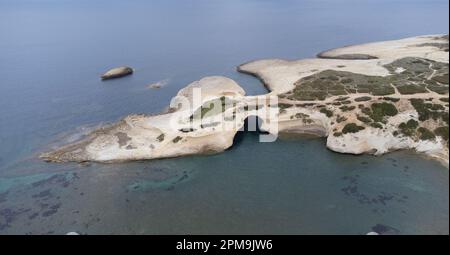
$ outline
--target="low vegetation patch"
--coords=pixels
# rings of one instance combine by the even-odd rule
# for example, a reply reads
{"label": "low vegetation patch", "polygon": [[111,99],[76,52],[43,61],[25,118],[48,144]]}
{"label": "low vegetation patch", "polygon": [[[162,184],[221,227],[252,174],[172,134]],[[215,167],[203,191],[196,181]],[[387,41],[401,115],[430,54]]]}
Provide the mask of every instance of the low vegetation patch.
{"label": "low vegetation patch", "polygon": [[348,97],[340,97],[338,98],[334,101],[345,101],[350,98]]}
{"label": "low vegetation patch", "polygon": [[[330,70],[326,70],[301,79],[294,83],[295,88],[291,91],[285,94],[289,99],[302,100],[324,100],[330,96],[345,95],[357,93],[366,93],[377,96],[385,96],[395,94],[394,86],[401,94],[407,94],[426,93],[430,91],[445,95],[448,91],[449,87],[448,83],[448,63],[438,62],[426,59],[411,57],[406,58],[398,59],[384,66],[390,71],[391,75],[385,77],[381,76],[372,76],[343,71]],[[366,101],[371,99],[362,97],[357,100]],[[430,75],[433,78],[429,79]],[[396,99],[391,98],[391,101]]]}
{"label": "low vegetation patch", "polygon": [[164,141],[165,136],[166,135],[162,133],[162,134],[159,135],[156,139],[160,142]]}
{"label": "low vegetation patch", "polygon": [[171,141],[174,143],[178,143],[181,139],[182,141],[182,137],[178,136],[176,137]]}
{"label": "low vegetation patch", "polygon": [[[442,94],[448,93],[448,63],[438,62],[431,60],[412,57],[405,57],[407,58],[398,59],[391,63],[384,66],[391,72],[390,81],[398,90],[402,94],[407,94],[426,93],[430,90],[437,93]],[[400,67],[403,71],[399,73],[396,72]],[[427,79],[432,75],[434,76],[431,79]]]}
{"label": "low vegetation patch", "polygon": [[434,130],[434,134],[437,136],[438,136],[442,137],[445,141],[449,141],[449,126],[441,126],[443,127],[439,127]]}
{"label": "low vegetation patch", "polygon": [[333,112],[332,111],[327,109],[328,108],[323,108],[319,110],[321,111],[320,112],[324,114],[328,117],[332,117],[333,116]]}
{"label": "low vegetation patch", "polygon": [[424,93],[428,92],[425,87],[419,85],[413,84],[405,84],[401,85],[398,85],[397,88],[400,93],[404,95],[408,95],[420,93]]}
{"label": "low vegetation patch", "polygon": [[368,96],[362,96],[364,97],[360,97],[353,99],[357,102],[359,102],[368,101],[372,99],[372,98]]}
{"label": "low vegetation patch", "polygon": [[436,76],[435,76],[431,79],[442,84],[449,84],[449,74],[447,73],[444,74]]}
{"label": "low vegetation patch", "polygon": [[420,134],[419,138],[422,140],[432,140],[436,138],[434,133],[429,130],[429,129],[423,127],[419,127],[421,128],[418,128],[418,130]]}
{"label": "low vegetation patch", "polygon": [[292,104],[280,103],[279,102],[278,106],[280,109],[284,109],[289,108],[293,106]]}
{"label": "low vegetation patch", "polygon": [[358,120],[364,123],[368,124],[372,122],[372,120],[370,118],[363,116],[358,115],[357,118]]}
{"label": "low vegetation patch", "polygon": [[217,114],[222,113],[227,109],[233,106],[236,106],[236,102],[224,96],[222,96],[222,97],[205,102],[202,106],[198,108],[190,118],[192,120],[193,120],[195,116],[196,118],[200,117],[202,119],[206,116],[207,118],[207,115],[212,116]]}
{"label": "low vegetation patch", "polygon": [[382,124],[377,122],[372,122],[374,123],[370,123],[370,126],[374,128],[382,129],[383,127],[383,125]]}
{"label": "low vegetation patch", "polygon": [[387,101],[396,102],[400,101],[400,99],[399,98],[387,97],[383,97],[383,99]]}
{"label": "low vegetation patch", "polygon": [[294,83],[295,87],[294,89],[286,94],[288,99],[303,100],[324,100],[329,97],[334,96],[351,94],[356,93],[368,93],[374,95],[385,95],[394,94],[395,90],[390,86],[387,77],[370,76],[344,71],[326,70],[301,79]]}
{"label": "low vegetation patch", "polygon": [[365,129],[366,128],[362,126],[358,126],[358,125],[354,123],[350,123],[345,125],[342,131],[343,134],[352,133],[356,133],[360,131]]}
{"label": "low vegetation patch", "polygon": [[419,123],[416,121],[412,119],[409,120],[409,121],[402,123],[399,126],[400,132],[406,136],[411,137],[415,135],[417,127],[419,126]]}
{"label": "low vegetation patch", "polygon": [[442,119],[445,123],[449,124],[449,116],[448,111],[445,111],[445,109],[442,105],[438,104],[434,104],[429,102],[426,102],[422,99],[410,99],[410,101],[412,105],[418,113],[419,115],[419,120],[421,121],[425,121],[429,119],[437,120]]}
{"label": "low vegetation patch", "polygon": [[353,106],[349,106],[345,105],[343,107],[342,105],[339,109],[344,112],[351,111],[355,109],[357,107]]}
{"label": "low vegetation patch", "polygon": [[375,122],[380,122],[384,123],[387,117],[388,118],[394,116],[398,114],[398,110],[396,109],[395,105],[385,102],[381,102],[383,103],[376,103],[372,104],[370,108],[364,108],[363,107],[362,112],[367,115]]}
{"label": "low vegetation patch", "polygon": [[346,121],[348,119],[346,117],[339,115],[336,117],[336,122],[339,123]]}

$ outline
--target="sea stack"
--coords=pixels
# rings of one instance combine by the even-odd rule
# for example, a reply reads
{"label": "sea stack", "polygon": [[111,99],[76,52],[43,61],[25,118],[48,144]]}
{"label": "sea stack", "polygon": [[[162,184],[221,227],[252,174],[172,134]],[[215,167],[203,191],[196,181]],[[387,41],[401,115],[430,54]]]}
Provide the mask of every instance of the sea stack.
{"label": "sea stack", "polygon": [[125,66],[121,67],[114,68],[108,71],[101,76],[102,81],[103,80],[106,80],[111,79],[118,78],[129,75],[133,73],[133,69],[129,67]]}

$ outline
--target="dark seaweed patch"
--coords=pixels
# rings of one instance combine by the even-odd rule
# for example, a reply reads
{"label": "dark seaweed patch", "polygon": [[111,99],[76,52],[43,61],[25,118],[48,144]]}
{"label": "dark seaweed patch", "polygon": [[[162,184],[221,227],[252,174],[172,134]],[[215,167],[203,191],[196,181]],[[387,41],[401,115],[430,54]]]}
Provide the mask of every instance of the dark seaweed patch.
{"label": "dark seaweed patch", "polygon": [[35,213],[31,214],[28,218],[29,220],[33,220],[35,218],[40,214],[38,213]]}
{"label": "dark seaweed patch", "polygon": [[49,210],[43,212],[42,215],[44,217],[48,217],[56,213],[57,213],[57,212],[61,205],[61,203],[59,203],[54,205],[53,205],[49,207]]}
{"label": "dark seaweed patch", "polygon": [[79,179],[78,175],[75,173],[72,174],[69,173],[65,174],[56,174],[46,179],[42,180],[32,183],[32,187],[36,188],[37,187],[45,186],[50,185],[56,185],[58,184],[62,186],[60,187],[68,187],[71,183],[73,181],[76,179]]}
{"label": "dark seaweed patch", "polygon": [[[405,195],[401,195],[397,193],[391,193],[381,192],[377,194],[372,195],[366,194],[360,191],[359,185],[359,181],[360,175],[356,175],[354,176],[345,176],[341,178],[343,180],[347,182],[347,186],[346,186],[340,190],[346,195],[353,198],[357,200],[360,204],[375,205],[387,206],[388,202],[393,202],[404,203],[409,197]],[[381,210],[377,210],[378,213],[383,211]],[[361,163],[366,163],[365,161]]]}
{"label": "dark seaweed patch", "polygon": [[40,192],[40,193],[32,195],[32,198],[42,198],[46,199],[50,197],[51,195],[51,190],[49,189],[45,190]]}
{"label": "dark seaweed patch", "polygon": [[10,208],[7,208],[0,210],[0,230],[3,230],[10,227],[10,223],[11,223],[18,217],[22,214],[23,214],[28,212],[32,210],[30,209],[21,208],[16,210]]}

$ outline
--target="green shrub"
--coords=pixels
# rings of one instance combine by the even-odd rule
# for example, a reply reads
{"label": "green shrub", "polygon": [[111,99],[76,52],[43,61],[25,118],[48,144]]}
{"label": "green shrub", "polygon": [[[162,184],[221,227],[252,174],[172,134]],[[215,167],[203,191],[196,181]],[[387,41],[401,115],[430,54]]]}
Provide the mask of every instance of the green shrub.
{"label": "green shrub", "polygon": [[419,124],[416,120],[412,119],[408,120],[406,123],[408,128],[412,128],[414,129],[418,127],[419,125]]}
{"label": "green shrub", "polygon": [[358,120],[362,122],[367,124],[372,122],[372,120],[370,118],[363,116],[358,115],[357,118]]}
{"label": "green shrub", "polygon": [[384,100],[394,102],[398,102],[400,99],[399,98],[387,97],[383,97]]}
{"label": "green shrub", "polygon": [[448,125],[449,125],[449,113],[447,112],[441,112],[440,115],[441,119]]}
{"label": "green shrub", "polygon": [[293,106],[292,104],[280,103],[279,102],[278,106],[280,109],[284,109],[289,108]]}
{"label": "green shrub", "polygon": [[382,102],[384,103],[375,103],[371,105],[371,107],[370,111],[365,109],[367,109],[368,108],[363,109],[363,113],[367,114],[370,117],[375,121],[373,122],[383,122],[385,118],[386,117],[390,117],[394,116],[398,114],[398,111],[394,105],[390,103]]}
{"label": "green shrub", "polygon": [[349,106],[346,105],[342,106],[338,109],[342,109],[340,110],[344,112],[348,111],[351,111],[355,109],[357,107],[353,106]]}
{"label": "green shrub", "polygon": [[370,126],[375,128],[382,129],[383,127],[383,125],[377,122],[372,122],[374,123],[370,123]]}
{"label": "green shrub", "polygon": [[323,108],[319,111],[324,114],[328,117],[332,117],[333,116],[333,112],[325,108]]}
{"label": "green shrub", "polygon": [[432,111],[441,111],[445,110],[445,107],[443,105],[439,104],[433,104],[429,103],[425,105]]}
{"label": "green shrub", "polygon": [[[204,118],[206,114],[212,112],[212,114],[218,114],[219,112],[223,112],[227,109],[226,108],[236,104],[234,101],[226,102],[227,98],[223,95],[222,97],[205,102],[202,106],[197,109],[194,114],[190,116],[191,121],[192,120],[196,117],[200,115],[200,118]],[[216,105],[221,109],[213,109]]]}
{"label": "green shrub", "polygon": [[443,84],[449,84],[449,74],[447,73],[439,76],[435,76],[431,79],[433,80]]}
{"label": "green shrub", "polygon": [[295,116],[295,118],[309,118],[310,116],[310,115],[302,113],[296,113]]}
{"label": "green shrub", "polygon": [[174,144],[175,143],[176,143],[180,141],[181,139],[182,141],[182,137],[178,136],[176,137],[172,140]]}
{"label": "green shrub", "polygon": [[360,131],[365,129],[365,127],[359,126],[357,124],[353,123],[350,123],[345,125],[342,131],[343,134],[352,133],[356,133]]}
{"label": "green shrub", "polygon": [[339,81],[339,78],[333,75],[332,75],[327,78],[330,80],[335,81]]}
{"label": "green shrub", "polygon": [[415,94],[420,93],[426,93],[427,91],[423,86],[412,84],[407,84],[403,85],[397,86],[397,88],[400,94],[407,95]]}
{"label": "green shrub", "polygon": [[422,99],[410,99],[410,101],[412,105],[418,113],[419,115],[419,120],[424,121],[430,119],[430,118],[436,120],[441,119],[448,124],[449,124],[449,116],[448,112],[444,112],[445,108],[441,105],[437,104],[427,103]]}
{"label": "green shrub", "polygon": [[159,135],[156,139],[160,142],[162,142],[164,140],[165,136],[165,134],[163,133]]}
{"label": "green shrub", "polygon": [[405,135],[411,137],[415,134],[416,128],[418,127],[419,123],[416,121],[412,119],[410,119],[410,120],[405,123],[405,122],[400,124],[399,127],[400,131]]}
{"label": "green shrub", "polygon": [[368,96],[361,96],[363,97],[359,97],[354,99],[356,102],[360,102],[367,101],[371,100],[372,98]]}
{"label": "green shrub", "polygon": [[366,107],[362,107],[361,110],[361,112],[367,115],[368,116],[370,116],[372,113],[371,109]]}
{"label": "green shrub", "polygon": [[337,101],[345,101],[350,98],[348,97],[340,97],[334,100]]}
{"label": "green shrub", "polygon": [[336,122],[339,123],[346,121],[348,119],[346,117],[338,115],[336,118]]}
{"label": "green shrub", "polygon": [[419,115],[419,120],[423,121],[428,120],[431,116],[429,109],[426,106],[423,99],[410,99],[410,101],[412,105],[418,113]]}
{"label": "green shrub", "polygon": [[342,132],[336,132],[333,134],[335,137],[339,137],[343,135]]}
{"label": "green shrub", "polygon": [[448,141],[449,139],[449,126],[441,126],[443,127],[439,127],[434,130],[434,134],[438,136],[441,136],[444,140]]}
{"label": "green shrub", "polygon": [[350,83],[354,82],[353,81],[353,79],[349,78],[345,78],[340,81],[345,84]]}
{"label": "green shrub", "polygon": [[422,140],[431,140],[435,139],[435,137],[434,133],[427,129],[428,128],[420,127],[418,130],[420,134],[420,137],[418,137]]}

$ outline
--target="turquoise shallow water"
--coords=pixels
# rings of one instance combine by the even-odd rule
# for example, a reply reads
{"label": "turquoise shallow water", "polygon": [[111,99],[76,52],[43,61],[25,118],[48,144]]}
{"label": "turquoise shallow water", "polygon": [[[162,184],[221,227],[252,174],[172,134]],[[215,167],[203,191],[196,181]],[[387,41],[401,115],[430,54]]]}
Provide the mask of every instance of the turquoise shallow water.
{"label": "turquoise shallow water", "polygon": [[381,157],[341,155],[327,151],[323,139],[282,140],[275,143],[259,143],[257,134],[248,133],[237,137],[237,146],[219,155],[194,157],[110,165],[93,164],[89,166],[70,165],[49,165],[35,162],[30,167],[35,171],[42,168],[43,173],[0,178],[0,211],[6,226],[2,224],[2,233],[64,233],[69,230],[83,233],[180,234],[184,233],[203,234],[262,234],[362,234],[374,230],[392,234],[448,234],[448,171],[436,162],[422,159],[416,155],[403,152]]}
{"label": "turquoise shallow water", "polygon": [[[64,233],[75,230],[85,234],[105,233],[148,233],[152,234],[189,233],[239,233],[362,234],[374,230],[391,234],[448,233],[448,179],[448,170],[437,163],[407,152],[400,152],[381,157],[340,155],[327,150],[323,139],[280,140],[274,143],[258,143],[257,134],[245,133],[236,138],[235,146],[224,154],[109,165],[48,164],[35,159],[38,153],[52,146],[53,142],[70,140],[100,123],[115,121],[131,113],[155,113],[161,111],[176,92],[190,82],[208,75],[224,75],[238,81],[249,94],[266,93],[260,83],[252,77],[235,72],[235,65],[254,59],[275,57],[292,59],[314,56],[317,52],[342,45],[448,31],[448,1],[338,1],[160,1],[134,1],[130,3],[119,1],[0,1],[0,90],[0,234],[17,233]],[[105,69],[125,64],[135,67],[137,71],[133,76],[104,83],[97,78]],[[147,90],[146,84],[168,79],[168,84],[160,90]]]}

